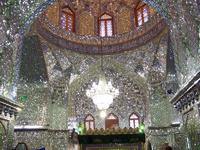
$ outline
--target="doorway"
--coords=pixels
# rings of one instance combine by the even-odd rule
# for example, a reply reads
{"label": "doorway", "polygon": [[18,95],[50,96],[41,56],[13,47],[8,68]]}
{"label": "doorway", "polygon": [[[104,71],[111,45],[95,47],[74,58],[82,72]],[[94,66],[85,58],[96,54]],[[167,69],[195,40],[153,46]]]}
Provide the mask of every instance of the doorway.
{"label": "doorway", "polygon": [[105,122],[105,128],[107,129],[118,128],[119,126],[119,120],[117,116],[112,113],[111,113],[106,117]]}

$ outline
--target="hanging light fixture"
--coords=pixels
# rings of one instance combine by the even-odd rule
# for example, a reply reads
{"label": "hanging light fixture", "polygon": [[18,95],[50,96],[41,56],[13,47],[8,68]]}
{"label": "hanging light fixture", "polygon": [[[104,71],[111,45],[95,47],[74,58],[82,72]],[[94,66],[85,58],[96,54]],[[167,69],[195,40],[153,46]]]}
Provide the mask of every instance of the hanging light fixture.
{"label": "hanging light fixture", "polygon": [[109,108],[110,104],[114,103],[113,102],[113,99],[119,95],[119,90],[113,87],[110,80],[108,83],[105,78],[105,77],[106,76],[101,74],[99,78],[99,81],[97,85],[95,82],[93,83],[91,89],[86,90],[86,95],[90,98],[92,98],[93,102],[98,108],[98,109],[103,110],[105,110]]}
{"label": "hanging light fixture", "polygon": [[[93,100],[93,102],[97,107],[100,110],[104,110],[108,109],[111,104],[113,103],[113,99],[119,95],[119,90],[113,87],[111,81],[107,82],[105,76],[103,69],[103,60],[102,41],[102,37],[101,40],[101,57],[100,72],[101,70],[99,77],[99,81],[97,85],[95,82],[92,85],[91,89],[86,90],[86,95]],[[100,7],[100,11],[101,13],[101,9]]]}
{"label": "hanging light fixture", "polygon": [[104,110],[108,109],[111,104],[113,103],[113,99],[119,95],[119,90],[113,87],[111,81],[108,81],[107,83],[106,78],[103,69],[103,64],[102,43],[102,39],[101,42],[101,60],[100,71],[101,71],[99,75],[99,81],[97,85],[96,82],[93,82],[91,89],[86,90],[86,95],[90,98],[92,98],[93,102],[98,108],[100,110]]}

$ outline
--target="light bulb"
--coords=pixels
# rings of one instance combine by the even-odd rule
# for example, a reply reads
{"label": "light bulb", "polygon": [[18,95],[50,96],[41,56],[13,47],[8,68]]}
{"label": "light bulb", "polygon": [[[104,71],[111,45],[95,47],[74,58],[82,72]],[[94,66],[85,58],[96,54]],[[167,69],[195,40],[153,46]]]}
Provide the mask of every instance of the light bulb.
{"label": "light bulb", "polygon": [[104,110],[100,112],[100,116],[103,120],[106,116],[106,111]]}

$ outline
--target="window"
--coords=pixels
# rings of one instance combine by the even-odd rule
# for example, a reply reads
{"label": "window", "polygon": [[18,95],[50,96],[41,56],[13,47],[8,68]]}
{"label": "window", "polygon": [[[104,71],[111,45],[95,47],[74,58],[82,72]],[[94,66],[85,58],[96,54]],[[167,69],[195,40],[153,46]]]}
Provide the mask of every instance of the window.
{"label": "window", "polygon": [[93,116],[89,114],[89,115],[86,116],[85,121],[85,126],[86,130],[92,129],[96,128],[95,127],[94,117]]}
{"label": "window", "polygon": [[130,127],[135,128],[139,127],[139,118],[136,114],[132,113],[129,118],[129,121]]}
{"label": "window", "polygon": [[66,29],[66,31],[73,32],[75,32],[75,16],[73,11],[68,7],[64,7],[62,10],[61,17],[61,22],[60,20],[61,26],[63,29]]}
{"label": "window", "polygon": [[149,15],[150,11],[149,13],[149,7],[145,4],[136,8],[136,26],[141,26],[142,25],[149,20],[150,13]]}
{"label": "window", "polygon": [[103,14],[99,19],[99,35],[102,37],[108,36],[112,36],[113,34],[113,20],[111,16],[107,14]]}

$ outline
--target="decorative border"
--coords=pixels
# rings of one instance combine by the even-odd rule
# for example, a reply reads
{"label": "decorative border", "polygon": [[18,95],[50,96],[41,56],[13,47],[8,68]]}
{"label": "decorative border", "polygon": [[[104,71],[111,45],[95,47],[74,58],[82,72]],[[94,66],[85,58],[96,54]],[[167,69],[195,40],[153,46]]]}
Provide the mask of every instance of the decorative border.
{"label": "decorative border", "polygon": [[[75,35],[76,34],[71,35],[72,39],[69,35],[66,35],[65,37],[57,32],[52,28],[50,29],[39,20],[37,22],[36,29],[39,35],[49,42],[59,47],[76,52],[92,54],[109,54],[118,53],[120,52],[132,50],[147,43],[159,35],[167,26],[164,20],[160,18],[160,21],[154,25],[154,26],[149,29],[142,32],[138,32],[138,34],[137,35],[128,33],[118,36],[114,36],[108,39],[106,38],[102,38],[102,42],[103,46],[100,45],[101,41],[101,38],[94,36],[96,37],[91,37],[87,39],[87,36],[85,40],[84,42],[83,36]],[[128,39],[125,42],[124,39]],[[73,33],[69,33],[67,34],[72,34]],[[66,38],[69,37],[69,39]]]}

